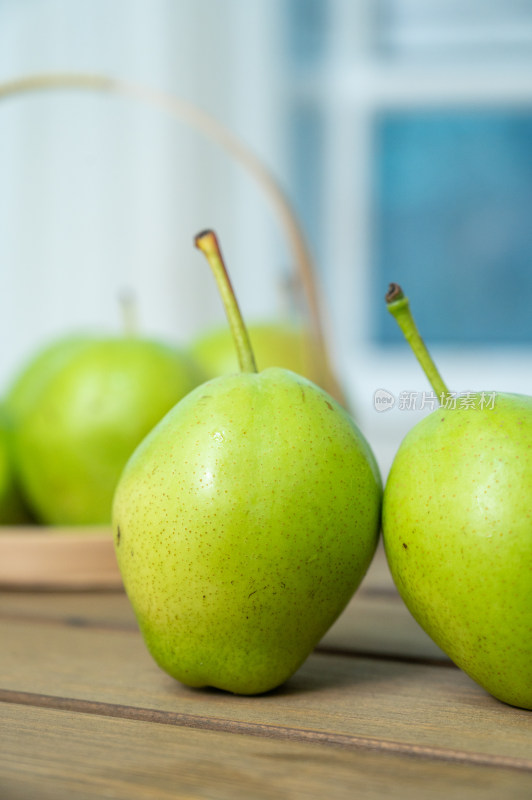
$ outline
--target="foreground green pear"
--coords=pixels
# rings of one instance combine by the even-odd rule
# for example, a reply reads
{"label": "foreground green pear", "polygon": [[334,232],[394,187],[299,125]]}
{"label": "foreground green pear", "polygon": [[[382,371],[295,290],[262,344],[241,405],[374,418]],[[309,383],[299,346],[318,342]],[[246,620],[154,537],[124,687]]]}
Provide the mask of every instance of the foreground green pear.
{"label": "foreground green pear", "polygon": [[113,520],[117,558],[126,590],[148,648],[157,663],[173,677],[192,687],[212,686],[239,694],[257,694],[273,689],[287,680],[299,667],[351,598],[371,562],[379,535],[381,491],[380,476],[370,448],[346,411],[322,390],[304,378],[278,367],[256,372],[251,347],[212,231],[198,235],[196,244],[206,254],[216,276],[233,331],[242,373],[209,380],[182,400],[143,441],[126,466],[115,494]]}
{"label": "foreground green pear", "polygon": [[163,343],[135,337],[98,337],[80,336],[66,338],[50,345],[35,357],[15,381],[9,395],[8,406],[14,422],[13,443],[19,481],[25,497],[37,520],[47,525],[110,524],[114,491],[124,465],[139,442],[177,401],[201,382],[203,375],[198,366],[186,355]]}
{"label": "foreground green pear", "polygon": [[405,437],[395,457],[384,491],[383,531],[386,554],[396,586],[415,619],[456,664],[495,697],[511,705],[532,709],[532,397],[483,391],[458,398],[447,391],[413,323],[406,298],[395,284],[388,296],[389,310],[394,314],[423,365],[443,405],[417,424]]}

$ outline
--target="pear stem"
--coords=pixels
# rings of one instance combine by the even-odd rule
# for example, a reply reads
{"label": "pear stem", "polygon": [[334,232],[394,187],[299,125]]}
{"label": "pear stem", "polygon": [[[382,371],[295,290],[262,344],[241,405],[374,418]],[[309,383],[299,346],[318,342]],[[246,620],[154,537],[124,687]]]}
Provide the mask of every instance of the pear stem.
{"label": "pear stem", "polygon": [[122,314],[122,322],[123,332],[125,337],[137,337],[139,330],[138,309],[134,292],[128,289],[123,289],[118,296]]}
{"label": "pear stem", "polygon": [[198,234],[195,238],[195,246],[204,253],[216,280],[231,330],[237,354],[239,364],[241,372],[258,372],[249,335],[241,314],[239,306],[228,274],[217,238],[214,232],[209,229]]}
{"label": "pear stem", "polygon": [[443,404],[450,393],[437,368],[418,330],[411,312],[408,298],[404,294],[400,286],[392,282],[385,297],[388,310],[394,317],[438,398],[439,402]]}

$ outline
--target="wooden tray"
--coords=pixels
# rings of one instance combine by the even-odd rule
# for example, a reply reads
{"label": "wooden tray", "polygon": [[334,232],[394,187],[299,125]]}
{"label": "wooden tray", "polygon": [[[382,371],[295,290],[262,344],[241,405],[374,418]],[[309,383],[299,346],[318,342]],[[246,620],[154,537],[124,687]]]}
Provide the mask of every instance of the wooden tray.
{"label": "wooden tray", "polygon": [[7,589],[64,590],[123,589],[122,582],[115,557],[112,532],[109,526],[86,527],[0,526],[0,588]]}

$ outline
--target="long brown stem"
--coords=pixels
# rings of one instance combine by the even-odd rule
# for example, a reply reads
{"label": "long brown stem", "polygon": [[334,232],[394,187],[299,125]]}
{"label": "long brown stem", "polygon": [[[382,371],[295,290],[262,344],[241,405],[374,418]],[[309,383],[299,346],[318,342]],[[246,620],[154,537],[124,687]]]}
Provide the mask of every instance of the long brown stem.
{"label": "long brown stem", "polygon": [[234,342],[241,372],[257,372],[253,350],[247,329],[243,319],[220,248],[217,238],[214,232],[209,229],[198,234],[195,238],[195,244],[204,254],[210,266],[217,283],[219,292],[224,306]]}

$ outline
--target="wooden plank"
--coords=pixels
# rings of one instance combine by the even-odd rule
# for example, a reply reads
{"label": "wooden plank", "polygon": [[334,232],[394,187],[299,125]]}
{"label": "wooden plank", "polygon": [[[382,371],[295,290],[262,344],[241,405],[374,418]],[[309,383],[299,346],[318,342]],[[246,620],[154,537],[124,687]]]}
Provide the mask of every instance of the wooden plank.
{"label": "wooden plank", "polygon": [[397,597],[397,591],[393,582],[387,562],[383,544],[381,538],[373,559],[358,591],[370,594],[390,594]]}
{"label": "wooden plank", "polygon": [[137,626],[132,609],[124,591],[73,592],[69,591],[59,592],[40,592],[0,591],[0,619],[27,620],[99,627],[110,627],[127,630],[136,630]]}
{"label": "wooden plank", "polygon": [[[441,651],[420,628],[410,615],[394,588],[384,557],[384,552],[380,549],[360,589],[346,609],[321,642],[319,650],[378,655],[390,658],[405,658],[424,661],[449,661]],[[127,630],[136,630],[137,626],[130,604],[123,592],[5,592],[0,592],[0,618],[55,621],[71,625],[109,627]]]}
{"label": "wooden plank", "polygon": [[126,800],[155,797],[173,799],[207,798],[214,800],[343,799],[363,796],[367,800],[379,800],[383,797],[425,800],[430,793],[431,800],[446,800],[450,797],[466,797],[470,800],[498,800],[502,795],[517,800],[529,800],[532,784],[532,774],[513,769],[407,758],[384,752],[338,749],[324,745],[256,738],[121,719],[13,705],[0,705],[0,713],[4,724],[0,730],[0,793],[4,800],[37,797],[41,800],[91,800],[96,797],[111,797]]}
{"label": "wooden plank", "polygon": [[360,592],[351,602],[340,617],[323,638],[317,649],[321,652],[333,652],[403,660],[425,663],[451,664],[450,660],[419,626],[399,597],[389,595],[375,596]]}
{"label": "wooden plank", "polygon": [[261,726],[302,731],[314,736],[345,737],[350,746],[430,753],[432,758],[456,760],[512,762],[532,769],[532,729],[530,712],[509,707],[493,699],[457,669],[372,659],[313,654],[285,687],[262,697],[235,697],[224,692],[188,689],[164,674],[150,658],[139,635],[128,631],[85,629],[0,621],[1,656],[0,661],[0,699],[37,704],[52,695],[52,705],[61,706],[61,699],[107,704],[106,715],[125,715],[128,707],[141,720],[146,710],[160,713],[159,719],[174,724],[201,727],[206,719],[235,723],[261,735]]}
{"label": "wooden plank", "polygon": [[[405,658],[415,660],[447,660],[443,654],[415,622],[400,599],[389,595],[370,595],[362,592],[356,595],[340,617],[323,638],[319,649],[329,651],[379,655],[390,658]],[[0,593],[0,619],[38,621],[76,626],[97,627],[136,631],[137,625],[129,602],[123,593],[5,593]]]}

